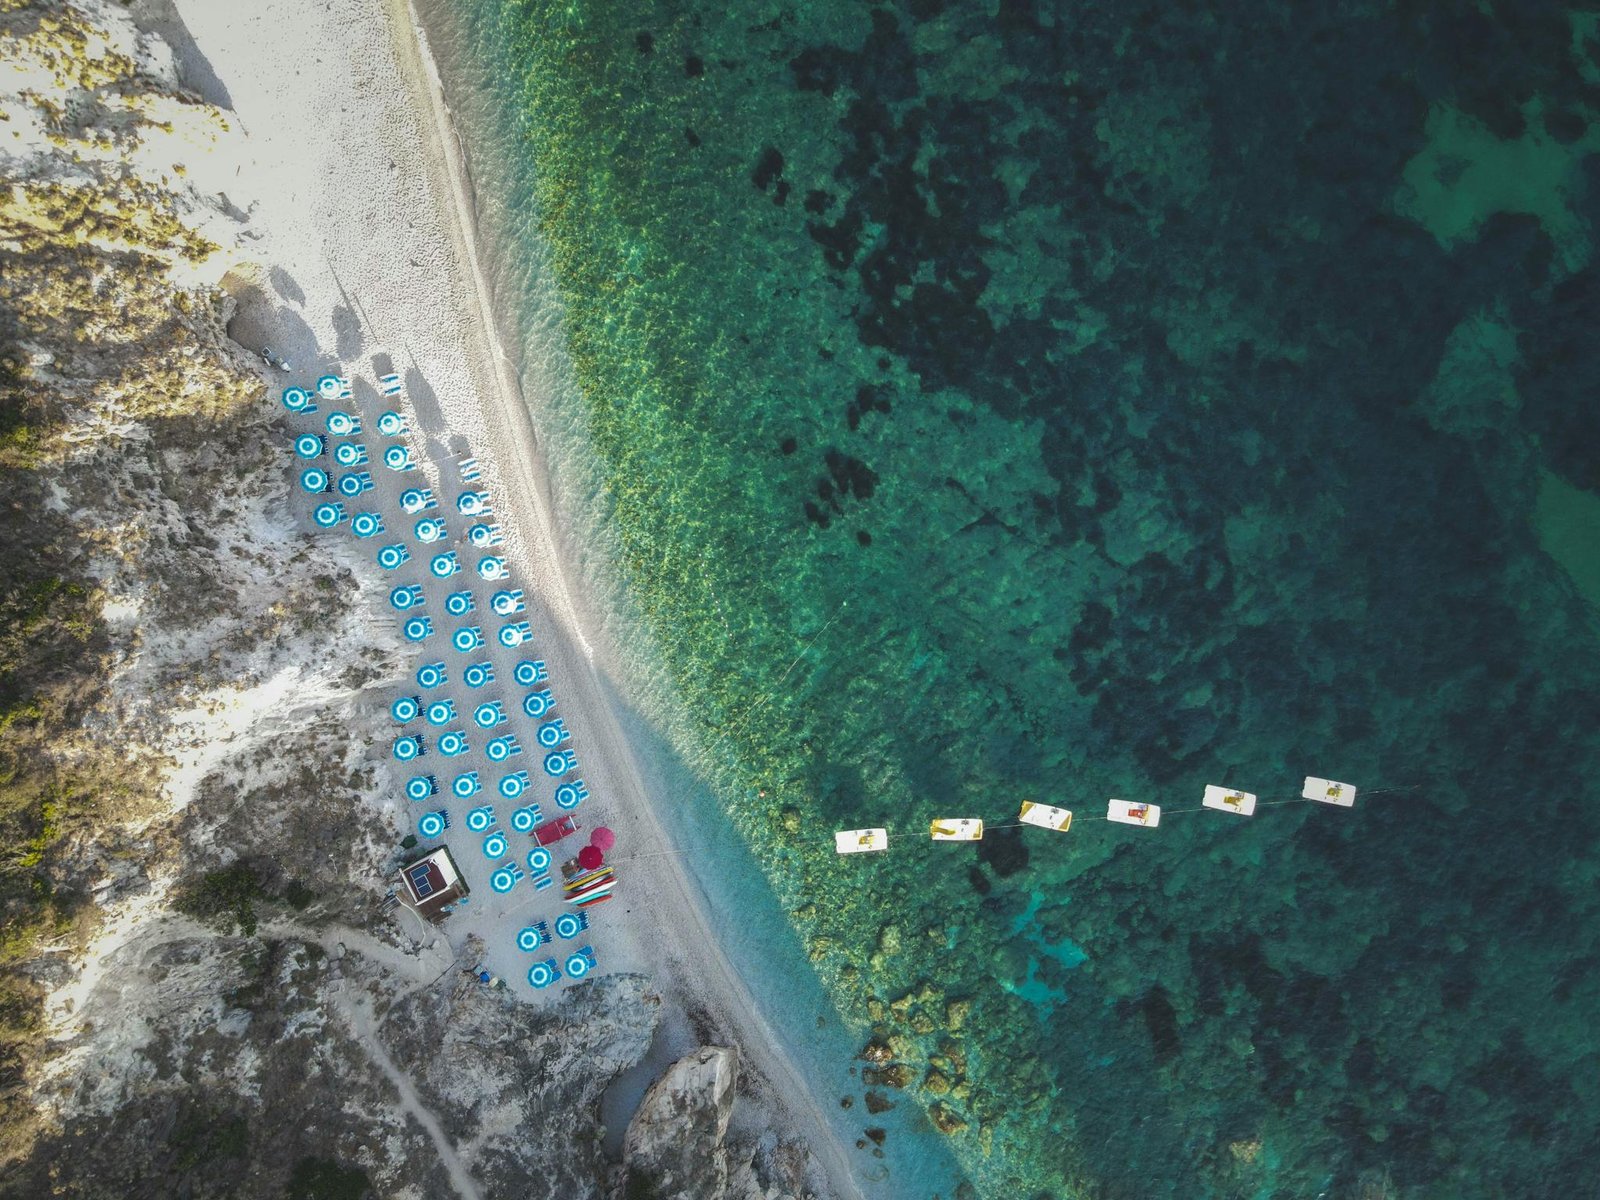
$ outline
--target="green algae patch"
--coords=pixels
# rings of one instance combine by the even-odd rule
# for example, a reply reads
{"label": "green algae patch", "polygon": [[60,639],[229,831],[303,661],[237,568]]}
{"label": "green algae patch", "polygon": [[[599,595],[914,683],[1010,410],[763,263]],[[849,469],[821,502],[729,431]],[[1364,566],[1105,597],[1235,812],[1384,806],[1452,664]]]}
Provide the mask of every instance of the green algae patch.
{"label": "green algae patch", "polygon": [[1573,486],[1551,471],[1541,471],[1534,521],[1541,548],[1562,567],[1585,600],[1600,611],[1600,496]]}
{"label": "green algae patch", "polygon": [[1431,109],[1426,125],[1427,145],[1406,164],[1394,202],[1397,211],[1421,224],[1448,250],[1475,239],[1487,219],[1500,212],[1535,217],[1555,244],[1562,262],[1574,271],[1588,261],[1593,247],[1588,223],[1575,210],[1578,164],[1600,145],[1600,135],[1591,129],[1573,144],[1563,144],[1544,131],[1538,117],[1542,108],[1537,103],[1526,106],[1533,118],[1521,138],[1498,138],[1480,122],[1446,103]]}

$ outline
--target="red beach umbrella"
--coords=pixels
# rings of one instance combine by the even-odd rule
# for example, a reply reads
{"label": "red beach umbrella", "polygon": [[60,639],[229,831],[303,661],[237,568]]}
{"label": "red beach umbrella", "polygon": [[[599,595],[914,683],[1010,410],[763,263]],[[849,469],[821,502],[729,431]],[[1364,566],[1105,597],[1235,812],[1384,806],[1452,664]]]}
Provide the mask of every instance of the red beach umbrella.
{"label": "red beach umbrella", "polygon": [[607,827],[597,827],[591,832],[590,845],[604,852],[611,850],[615,842],[615,834]]}
{"label": "red beach umbrella", "polygon": [[602,851],[594,845],[590,845],[581,849],[577,856],[578,865],[585,870],[593,870],[603,865],[604,859]]}

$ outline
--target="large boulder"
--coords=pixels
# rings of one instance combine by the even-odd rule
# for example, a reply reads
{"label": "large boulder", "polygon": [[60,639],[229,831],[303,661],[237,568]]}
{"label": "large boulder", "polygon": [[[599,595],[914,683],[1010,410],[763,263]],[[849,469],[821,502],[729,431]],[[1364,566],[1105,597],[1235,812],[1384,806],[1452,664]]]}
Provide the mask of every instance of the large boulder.
{"label": "large boulder", "polygon": [[656,1200],[724,1200],[728,1193],[728,1156],[724,1141],[733,1108],[738,1074],[738,1056],[734,1047],[703,1047],[675,1062],[647,1092],[629,1126],[624,1141],[625,1196],[648,1196]]}

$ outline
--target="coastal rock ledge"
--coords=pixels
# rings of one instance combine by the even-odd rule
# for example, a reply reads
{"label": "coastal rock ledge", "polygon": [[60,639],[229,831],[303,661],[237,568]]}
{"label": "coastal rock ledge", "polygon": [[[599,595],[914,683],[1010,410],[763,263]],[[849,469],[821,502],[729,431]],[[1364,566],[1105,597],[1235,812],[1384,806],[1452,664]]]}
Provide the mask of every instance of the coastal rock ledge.
{"label": "coastal rock ledge", "polygon": [[733,1110],[738,1076],[738,1052],[731,1047],[705,1046],[676,1061],[649,1089],[630,1123],[624,1141],[624,1197],[649,1196],[656,1200],[724,1200],[728,1195],[728,1154],[724,1141]]}

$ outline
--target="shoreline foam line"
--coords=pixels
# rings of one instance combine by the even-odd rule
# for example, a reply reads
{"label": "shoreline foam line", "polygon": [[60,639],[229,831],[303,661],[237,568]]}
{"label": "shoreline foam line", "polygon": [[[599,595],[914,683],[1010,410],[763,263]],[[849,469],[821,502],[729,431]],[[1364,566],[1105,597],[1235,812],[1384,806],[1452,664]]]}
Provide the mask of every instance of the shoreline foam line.
{"label": "shoreline foam line", "polygon": [[[538,531],[552,549],[559,547],[547,474],[535,460],[538,444],[520,385],[516,382],[495,321],[492,292],[482,270],[477,219],[462,142],[454,126],[440,74],[412,0],[389,0],[398,57],[411,89],[423,92],[455,220],[452,233],[470,278],[481,333],[488,344],[494,378],[492,411],[482,414],[496,451],[510,442],[503,488],[514,509],[519,498],[530,508]],[[639,887],[669,888],[672,895],[655,895],[653,908],[673,911],[678,919],[659,926],[673,941],[671,973],[677,986],[723,1012],[754,1072],[765,1080],[770,1101],[801,1121],[801,1136],[840,1197],[862,1197],[842,1144],[794,1061],[765,1018],[711,930],[699,895],[671,856],[665,856],[655,879],[639,879]],[[647,795],[635,756],[610,705],[602,703],[604,725],[592,735],[621,748],[618,765],[628,786],[616,798],[619,806],[629,807],[657,847],[672,846]],[[583,638],[563,555],[554,554],[560,570],[560,596],[546,596],[584,652],[597,695],[605,695],[592,646]]]}

